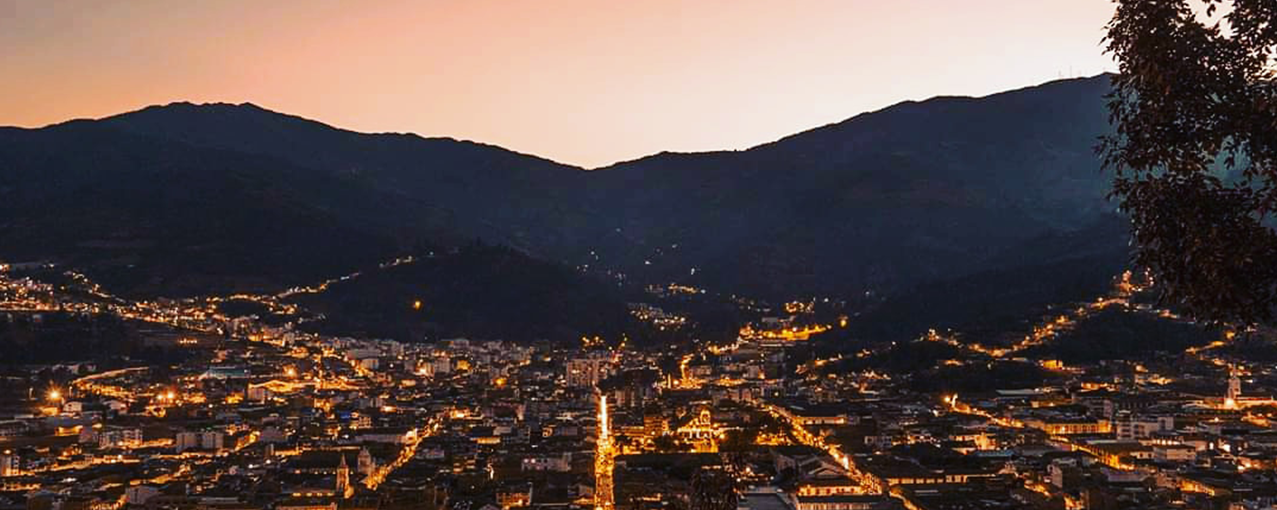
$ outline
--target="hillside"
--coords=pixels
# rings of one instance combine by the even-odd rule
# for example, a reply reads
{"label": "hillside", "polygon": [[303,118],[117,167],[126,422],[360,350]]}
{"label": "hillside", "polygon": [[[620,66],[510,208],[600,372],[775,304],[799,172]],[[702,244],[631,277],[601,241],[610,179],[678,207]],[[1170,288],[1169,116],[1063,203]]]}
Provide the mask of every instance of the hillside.
{"label": "hillside", "polygon": [[35,131],[0,129],[0,238],[0,258],[12,261],[47,260],[85,268],[112,288],[144,294],[188,294],[266,288],[308,282],[391,257],[397,246],[395,231],[382,218],[403,213],[396,204],[389,204],[359,180],[315,173],[282,161],[133,135],[90,122],[76,122]]}
{"label": "hillside", "polygon": [[626,308],[622,291],[555,264],[532,259],[505,247],[470,244],[455,250],[432,252],[412,263],[365,272],[361,277],[332,284],[325,293],[300,295],[297,302],[328,317],[313,328],[328,334],[383,338],[422,338],[439,339],[461,337],[488,338],[522,341],[553,340],[576,343],[579,338],[599,336],[616,342],[624,335],[637,338],[642,329]]}
{"label": "hillside", "polygon": [[697,154],[663,154],[593,172],[598,181],[591,189],[600,203],[612,204],[612,220],[622,233],[606,238],[610,252],[626,267],[640,267],[641,261],[624,258],[637,255],[657,266],[645,269],[664,278],[686,278],[688,266],[701,268],[697,273],[705,285],[722,286],[735,282],[761,294],[837,293],[849,290],[899,290],[915,284],[998,268],[1015,255],[1006,253],[1038,237],[1087,229],[1114,209],[1105,199],[1108,186],[1092,147],[1108,126],[1102,98],[1108,87],[1107,75],[1083,80],[1068,80],[982,98],[944,98],[905,103],[743,151]]}
{"label": "hillside", "polygon": [[665,153],[589,171],[484,144],[404,134],[362,134],[250,105],[173,103],[97,120],[74,121],[39,129],[0,129],[0,260],[49,260],[83,268],[112,288],[142,296],[277,289],[349,272],[424,247],[461,247],[473,241],[508,246],[533,259],[610,274],[632,283],[679,282],[775,300],[805,295],[903,297],[915,289],[941,289],[933,301],[972,286],[1037,278],[1034,302],[1052,300],[1056,291],[1091,288],[1125,260],[1126,225],[1105,199],[1109,179],[1102,174],[1092,146],[1107,126],[1103,102],[1108,76],[1056,82],[981,98],[945,97],[897,105],[742,151],[683,154]]}

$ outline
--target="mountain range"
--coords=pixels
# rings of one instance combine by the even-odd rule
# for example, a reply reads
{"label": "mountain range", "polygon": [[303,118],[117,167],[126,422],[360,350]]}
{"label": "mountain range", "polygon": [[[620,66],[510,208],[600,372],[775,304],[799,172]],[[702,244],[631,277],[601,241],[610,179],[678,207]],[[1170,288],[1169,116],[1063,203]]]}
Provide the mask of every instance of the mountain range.
{"label": "mountain range", "polygon": [[173,296],[244,290],[266,290],[315,281],[416,251],[482,242],[507,246],[529,258],[560,263],[634,283],[677,282],[759,297],[891,295],[940,282],[1090,259],[1125,262],[1126,225],[1106,198],[1109,182],[1092,147],[1109,128],[1104,103],[1109,75],[1055,82],[980,98],[946,97],[903,103],[741,151],[665,153],[589,170],[478,143],[405,134],[361,134],[249,104],[169,104],[95,120],[77,120],[37,129],[0,127],[0,260],[49,260],[76,266],[128,294]]}

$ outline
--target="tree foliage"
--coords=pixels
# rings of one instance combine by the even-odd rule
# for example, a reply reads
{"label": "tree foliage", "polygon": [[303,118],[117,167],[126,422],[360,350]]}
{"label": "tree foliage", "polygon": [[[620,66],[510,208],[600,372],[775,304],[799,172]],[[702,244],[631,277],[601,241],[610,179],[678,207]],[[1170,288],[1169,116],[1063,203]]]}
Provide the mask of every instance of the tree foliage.
{"label": "tree foliage", "polygon": [[710,468],[702,468],[693,475],[691,486],[692,491],[690,505],[691,510],[736,510],[739,499],[736,489],[736,484],[732,475],[720,469]]}
{"label": "tree foliage", "polygon": [[1277,48],[1277,0],[1118,0],[1117,12],[1107,27],[1106,50],[1118,59],[1120,73],[1113,78],[1114,91],[1109,97],[1110,120],[1117,128],[1099,144],[1105,166],[1115,172],[1114,195],[1133,221],[1136,262],[1154,272],[1164,299],[1207,321],[1252,323],[1270,320],[1277,292],[1277,238],[1270,215],[1277,204],[1277,83],[1274,78],[1274,53]]}

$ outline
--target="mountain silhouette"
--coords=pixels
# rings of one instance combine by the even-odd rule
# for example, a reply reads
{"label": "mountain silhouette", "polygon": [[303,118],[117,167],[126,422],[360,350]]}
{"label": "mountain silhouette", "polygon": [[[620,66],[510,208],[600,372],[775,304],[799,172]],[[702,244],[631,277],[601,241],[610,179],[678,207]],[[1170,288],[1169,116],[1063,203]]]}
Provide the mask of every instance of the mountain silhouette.
{"label": "mountain silhouette", "polygon": [[[361,134],[249,104],[168,104],[96,120],[79,120],[37,129],[0,128],[0,259],[51,260],[75,265],[140,295],[179,295],[227,289],[277,288],[342,273],[423,247],[461,246],[474,240],[511,247],[529,257],[618,274],[635,283],[680,282],[771,298],[898,292],[928,283],[1079,258],[1125,258],[1125,222],[1106,199],[1109,182],[1092,147],[1108,128],[1104,99],[1111,77],[1059,81],[981,98],[944,97],[904,103],[740,151],[660,154],[590,170],[479,143],[406,134]],[[1068,252],[1044,249],[1042,239],[1073,238]]]}

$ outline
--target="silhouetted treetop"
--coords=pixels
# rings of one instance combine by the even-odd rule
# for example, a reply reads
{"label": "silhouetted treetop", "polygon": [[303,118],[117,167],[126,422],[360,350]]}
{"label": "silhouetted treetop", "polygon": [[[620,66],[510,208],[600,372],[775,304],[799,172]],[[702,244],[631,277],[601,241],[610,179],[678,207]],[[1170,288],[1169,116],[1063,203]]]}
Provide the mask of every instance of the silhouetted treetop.
{"label": "silhouetted treetop", "polygon": [[1207,321],[1252,323],[1269,319],[1277,294],[1277,240],[1269,216],[1277,204],[1277,91],[1274,87],[1274,51],[1277,47],[1277,0],[1249,0],[1192,2],[1185,0],[1119,0],[1116,14],[1107,27],[1106,48],[1119,62],[1120,74],[1113,78],[1114,91],[1109,97],[1110,120],[1117,129],[1103,138],[1100,147],[1106,167],[1115,171],[1114,194],[1133,220],[1136,262],[1153,270],[1165,301],[1178,305]]}

